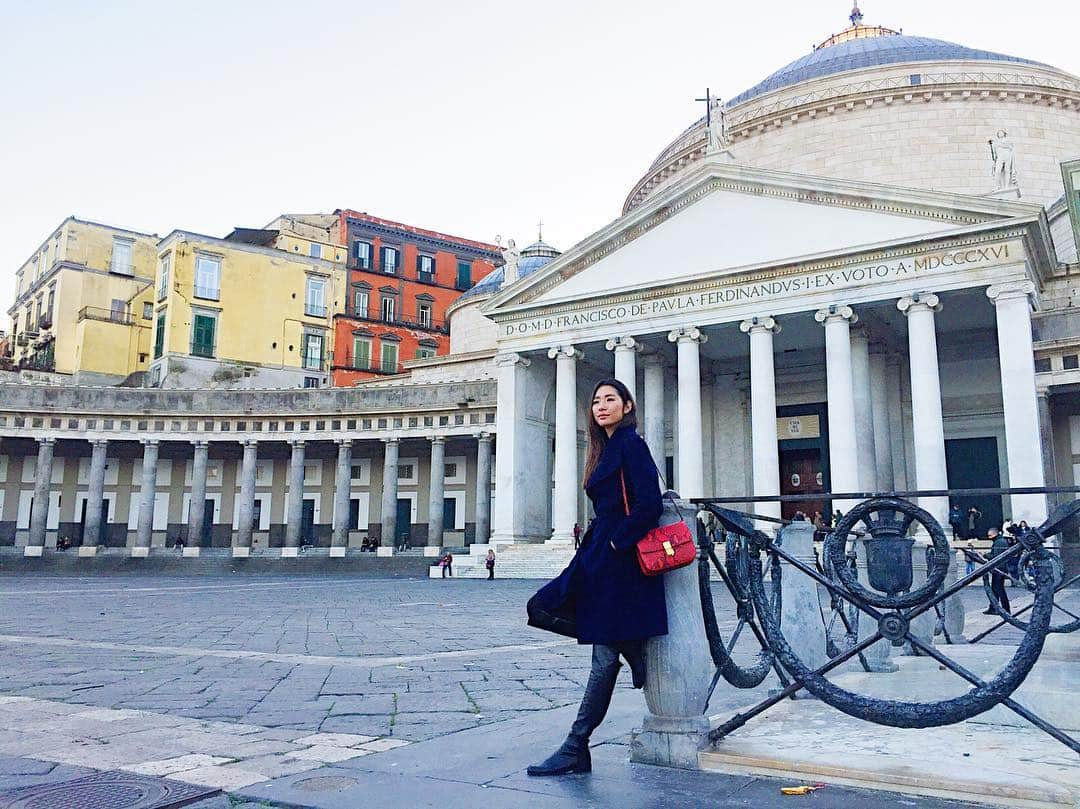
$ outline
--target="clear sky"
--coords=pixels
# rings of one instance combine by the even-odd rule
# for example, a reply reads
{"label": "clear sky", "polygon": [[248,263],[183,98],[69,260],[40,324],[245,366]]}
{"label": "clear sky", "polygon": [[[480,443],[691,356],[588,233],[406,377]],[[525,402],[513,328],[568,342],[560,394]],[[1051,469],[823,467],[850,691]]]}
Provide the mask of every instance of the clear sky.
{"label": "clear sky", "polygon": [[[5,312],[13,299],[14,272],[67,214],[162,235],[176,227],[221,236],[235,226],[261,226],[280,213],[353,209],[488,242],[497,235],[532,242],[542,216],[545,239],[563,250],[616,217],[627,192],[662,148],[704,111],[694,100],[707,86],[725,98],[739,93],[847,24],[848,0],[770,0],[754,3],[616,0],[334,2],[99,0],[2,0],[4,42],[0,54],[0,301]],[[1080,14],[1067,0],[1030,0],[1002,11],[990,1],[865,0],[865,22],[1034,59],[1080,74],[1076,35]]]}

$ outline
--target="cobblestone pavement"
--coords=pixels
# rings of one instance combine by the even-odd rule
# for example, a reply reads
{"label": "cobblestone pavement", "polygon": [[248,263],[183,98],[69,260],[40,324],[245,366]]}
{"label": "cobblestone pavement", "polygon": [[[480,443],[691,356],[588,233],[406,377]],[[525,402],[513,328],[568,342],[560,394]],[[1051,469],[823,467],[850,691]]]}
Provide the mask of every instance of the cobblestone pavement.
{"label": "cobblestone pavement", "polygon": [[[357,760],[486,725],[546,713],[577,703],[588,672],[588,648],[524,626],[524,603],[538,583],[526,581],[385,580],[366,578],[187,579],[38,577],[0,579],[0,790],[21,785],[26,778],[55,778],[91,769],[123,769],[232,790],[328,765],[346,766]],[[619,699],[639,699],[621,677]],[[966,593],[971,604],[979,604],[980,592]]]}

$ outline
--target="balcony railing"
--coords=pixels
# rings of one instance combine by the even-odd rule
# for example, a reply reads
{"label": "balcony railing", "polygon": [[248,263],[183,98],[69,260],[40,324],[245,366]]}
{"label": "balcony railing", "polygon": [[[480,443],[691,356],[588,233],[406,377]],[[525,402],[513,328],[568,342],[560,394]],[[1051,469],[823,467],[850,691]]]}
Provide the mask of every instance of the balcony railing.
{"label": "balcony railing", "polygon": [[400,361],[388,362],[365,355],[355,355],[351,352],[346,352],[340,356],[335,355],[332,361],[332,370],[347,370],[368,372],[380,374],[396,374],[402,371]]}
{"label": "balcony railing", "polygon": [[220,299],[220,288],[215,288],[195,285],[194,290],[194,297],[216,301]]}
{"label": "balcony railing", "polygon": [[134,322],[134,316],[125,310],[113,310],[100,307],[86,306],[79,310],[77,318],[78,321],[89,320],[94,320],[115,323],[122,325],[132,325]]}
{"label": "balcony railing", "polygon": [[351,317],[369,322],[420,329],[442,334],[449,334],[449,326],[446,321],[433,318],[424,319],[418,316],[413,317],[396,316],[390,320],[383,317],[372,317],[369,312],[354,309],[349,312]]}
{"label": "balcony railing", "polygon": [[109,266],[110,272],[125,275],[134,275],[134,266],[130,263],[111,261]]}
{"label": "balcony railing", "polygon": [[305,303],[305,315],[322,318],[327,316],[327,307],[324,305],[309,303]]}

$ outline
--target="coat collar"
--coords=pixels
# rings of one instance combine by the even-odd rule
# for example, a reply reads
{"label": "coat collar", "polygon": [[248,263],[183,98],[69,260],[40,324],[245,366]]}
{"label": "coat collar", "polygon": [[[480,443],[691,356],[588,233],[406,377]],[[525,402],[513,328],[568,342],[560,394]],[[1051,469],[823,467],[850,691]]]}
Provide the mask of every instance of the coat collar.
{"label": "coat collar", "polygon": [[586,488],[592,487],[601,480],[618,471],[621,466],[622,456],[619,447],[634,431],[630,425],[623,424],[617,427],[606,443],[600,457],[597,465],[587,482]]}

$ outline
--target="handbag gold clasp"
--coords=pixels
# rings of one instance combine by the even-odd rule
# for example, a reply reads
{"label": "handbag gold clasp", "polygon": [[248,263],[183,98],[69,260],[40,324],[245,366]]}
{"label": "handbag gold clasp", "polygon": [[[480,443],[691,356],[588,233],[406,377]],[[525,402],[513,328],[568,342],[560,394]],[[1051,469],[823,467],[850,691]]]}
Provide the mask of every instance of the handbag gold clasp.
{"label": "handbag gold clasp", "polygon": [[675,551],[670,541],[665,540],[662,544],[665,551],[666,555],[671,556],[675,556]]}

